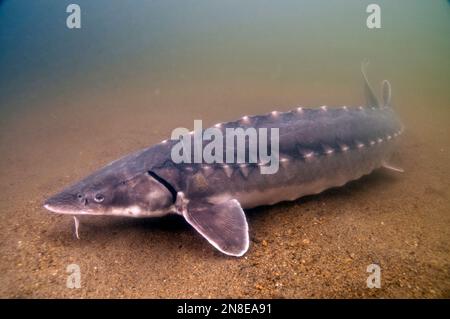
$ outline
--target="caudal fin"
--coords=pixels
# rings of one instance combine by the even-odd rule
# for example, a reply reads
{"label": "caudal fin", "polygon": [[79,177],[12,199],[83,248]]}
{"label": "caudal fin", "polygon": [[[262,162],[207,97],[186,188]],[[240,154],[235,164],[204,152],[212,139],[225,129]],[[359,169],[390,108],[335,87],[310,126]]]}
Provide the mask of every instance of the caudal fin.
{"label": "caudal fin", "polygon": [[380,106],[379,102],[368,80],[368,78],[366,74],[366,69],[369,63],[368,59],[366,59],[362,62],[361,66],[361,70],[364,80],[364,88],[367,107],[374,107],[379,108]]}
{"label": "caudal fin", "polygon": [[[364,87],[366,102],[366,107],[373,107],[380,108],[380,104],[378,99],[375,94],[368,80],[367,74],[366,70],[369,63],[368,59],[365,59],[361,65],[361,70],[364,80]],[[391,86],[389,80],[384,80],[382,83],[382,91],[383,107],[391,107]]]}

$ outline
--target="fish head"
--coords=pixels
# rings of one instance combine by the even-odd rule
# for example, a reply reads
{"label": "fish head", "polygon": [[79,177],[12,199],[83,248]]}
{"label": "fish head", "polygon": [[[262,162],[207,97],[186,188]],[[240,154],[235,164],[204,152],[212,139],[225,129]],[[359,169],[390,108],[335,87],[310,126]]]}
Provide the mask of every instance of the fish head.
{"label": "fish head", "polygon": [[74,215],[110,215],[136,217],[152,217],[165,215],[170,211],[174,203],[174,197],[170,189],[165,185],[155,176],[150,172],[146,172],[133,175],[121,173],[113,173],[108,170],[104,170],[96,173],[65,189],[59,193],[47,199],[44,204],[45,208],[54,213]]}

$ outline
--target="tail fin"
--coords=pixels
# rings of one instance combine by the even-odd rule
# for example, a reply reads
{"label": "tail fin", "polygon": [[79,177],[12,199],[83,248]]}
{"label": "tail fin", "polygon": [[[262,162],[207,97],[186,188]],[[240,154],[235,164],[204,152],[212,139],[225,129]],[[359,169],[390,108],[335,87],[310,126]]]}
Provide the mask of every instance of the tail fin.
{"label": "tail fin", "polygon": [[[367,107],[373,107],[380,108],[380,104],[368,80],[366,73],[366,69],[369,63],[368,59],[365,59],[361,65],[361,70],[364,80],[364,87]],[[391,83],[387,80],[382,81],[382,91],[383,107],[391,107]]]}
{"label": "tail fin", "polygon": [[370,62],[366,59],[362,62],[361,66],[361,70],[364,80],[365,84],[364,87],[367,107],[374,107],[379,108],[380,106],[379,102],[376,96],[373,91],[372,87],[371,87],[366,74],[366,69],[369,63]]}

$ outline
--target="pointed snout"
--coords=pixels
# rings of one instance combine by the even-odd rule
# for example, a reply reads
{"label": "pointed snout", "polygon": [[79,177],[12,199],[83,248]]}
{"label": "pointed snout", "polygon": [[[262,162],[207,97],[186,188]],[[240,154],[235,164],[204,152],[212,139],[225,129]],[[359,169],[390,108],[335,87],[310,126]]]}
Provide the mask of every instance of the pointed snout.
{"label": "pointed snout", "polygon": [[57,195],[55,195],[45,200],[43,207],[48,210],[55,213],[63,213],[63,208],[64,208],[60,200],[59,201]]}
{"label": "pointed snout", "polygon": [[65,192],[63,192],[52,196],[46,200],[43,205],[44,208],[52,212],[60,214],[79,214],[79,209],[77,206],[77,201],[76,196]]}
{"label": "pointed snout", "polygon": [[55,202],[49,199],[47,199],[44,203],[43,207],[48,210],[55,213],[62,213],[62,207],[61,207]]}

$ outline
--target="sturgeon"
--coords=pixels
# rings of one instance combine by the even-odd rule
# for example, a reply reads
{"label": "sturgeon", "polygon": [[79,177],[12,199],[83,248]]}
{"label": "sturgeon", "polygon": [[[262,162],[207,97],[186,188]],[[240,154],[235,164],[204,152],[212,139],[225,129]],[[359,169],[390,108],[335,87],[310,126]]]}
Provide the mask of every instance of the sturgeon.
{"label": "sturgeon", "polygon": [[74,216],[77,238],[78,234],[78,215],[110,215],[134,217],[157,217],[169,214],[180,214],[197,232],[222,253],[233,256],[243,256],[249,248],[249,229],[243,209],[295,200],[303,196],[321,193],[327,189],[341,186],[383,167],[398,171],[403,171],[389,164],[389,160],[396,147],[397,140],[404,130],[391,105],[391,86],[387,80],[382,82],[382,103],[379,102],[368,81],[364,62],[361,68],[365,84],[366,106],[362,107],[306,108],[299,107],[289,112],[272,112],[266,115],[245,116],[239,120],[215,125],[221,129],[242,127],[279,128],[279,148],[280,168],[273,175],[261,174],[259,163],[230,164],[212,163],[174,163],[171,159],[171,150],[177,141],[167,140],[114,161],[91,175],[46,200],[44,207],[52,212]]}

